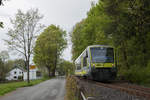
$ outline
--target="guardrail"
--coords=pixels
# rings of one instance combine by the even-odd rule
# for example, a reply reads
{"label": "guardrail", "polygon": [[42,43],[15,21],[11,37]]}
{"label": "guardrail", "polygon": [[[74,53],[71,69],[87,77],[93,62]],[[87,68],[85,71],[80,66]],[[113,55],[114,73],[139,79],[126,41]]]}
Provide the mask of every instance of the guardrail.
{"label": "guardrail", "polygon": [[97,100],[93,97],[87,97],[87,99],[83,93],[82,91],[81,93],[82,99],[85,100]]}

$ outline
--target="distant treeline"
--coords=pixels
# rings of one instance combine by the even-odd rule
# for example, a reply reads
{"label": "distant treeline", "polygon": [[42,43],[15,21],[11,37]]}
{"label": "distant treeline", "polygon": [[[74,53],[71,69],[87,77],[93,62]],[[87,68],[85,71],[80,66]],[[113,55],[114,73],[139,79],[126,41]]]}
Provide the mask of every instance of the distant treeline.
{"label": "distant treeline", "polygon": [[72,52],[73,55],[72,59],[75,60],[87,46],[97,44],[107,45],[111,45],[115,47],[117,53],[118,63],[119,76],[120,76],[133,82],[140,83],[144,83],[149,82],[148,78],[150,75],[150,67],[150,14],[150,1],[148,0],[98,0],[100,1],[96,4],[92,3],[92,7],[88,13],[87,14],[87,18],[84,19],[75,25],[72,32],[71,31],[72,43],[73,43]]}

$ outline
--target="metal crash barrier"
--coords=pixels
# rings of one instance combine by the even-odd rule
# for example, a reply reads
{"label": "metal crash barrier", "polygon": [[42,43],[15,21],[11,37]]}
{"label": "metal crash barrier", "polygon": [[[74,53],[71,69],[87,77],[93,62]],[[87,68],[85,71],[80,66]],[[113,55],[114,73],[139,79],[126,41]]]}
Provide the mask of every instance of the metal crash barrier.
{"label": "metal crash barrier", "polygon": [[97,100],[93,97],[88,97],[86,98],[84,94],[81,92],[82,99],[85,100]]}

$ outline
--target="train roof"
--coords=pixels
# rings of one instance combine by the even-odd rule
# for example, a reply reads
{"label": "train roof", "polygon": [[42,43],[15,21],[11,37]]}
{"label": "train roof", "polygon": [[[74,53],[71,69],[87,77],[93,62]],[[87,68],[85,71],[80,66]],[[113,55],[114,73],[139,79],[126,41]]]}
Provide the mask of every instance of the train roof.
{"label": "train roof", "polygon": [[109,45],[91,45],[86,48],[97,47],[113,47]]}

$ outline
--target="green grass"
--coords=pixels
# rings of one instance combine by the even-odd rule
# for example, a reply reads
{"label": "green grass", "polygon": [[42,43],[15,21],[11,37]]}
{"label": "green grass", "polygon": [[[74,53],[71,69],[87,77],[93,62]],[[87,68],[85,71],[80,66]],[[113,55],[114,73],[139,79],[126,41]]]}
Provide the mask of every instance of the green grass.
{"label": "green grass", "polygon": [[7,93],[17,89],[18,88],[23,87],[32,86],[42,82],[48,79],[38,79],[40,80],[36,80],[30,81],[29,85],[26,81],[19,82],[15,82],[9,83],[0,84],[0,96],[1,96]]}

